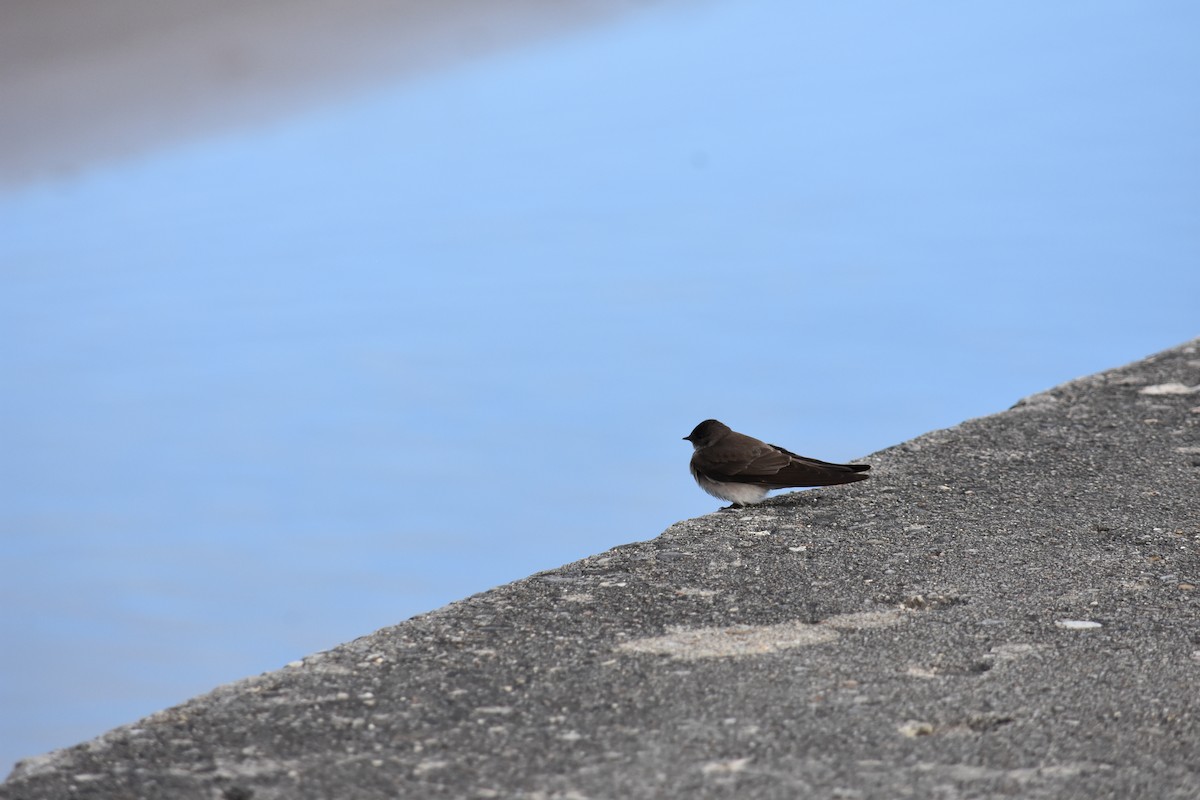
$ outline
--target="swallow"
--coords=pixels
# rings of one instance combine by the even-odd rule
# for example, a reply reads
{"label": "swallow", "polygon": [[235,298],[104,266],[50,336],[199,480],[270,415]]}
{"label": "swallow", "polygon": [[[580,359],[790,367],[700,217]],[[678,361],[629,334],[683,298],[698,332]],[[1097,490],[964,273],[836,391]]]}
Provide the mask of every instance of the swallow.
{"label": "swallow", "polygon": [[684,440],[692,442],[694,450],[690,463],[690,471],[700,487],[710,495],[732,503],[732,508],[760,502],[773,489],[837,485],[866,479],[870,464],[836,464],[797,455],[783,448],[734,431],[716,419],[702,421]]}

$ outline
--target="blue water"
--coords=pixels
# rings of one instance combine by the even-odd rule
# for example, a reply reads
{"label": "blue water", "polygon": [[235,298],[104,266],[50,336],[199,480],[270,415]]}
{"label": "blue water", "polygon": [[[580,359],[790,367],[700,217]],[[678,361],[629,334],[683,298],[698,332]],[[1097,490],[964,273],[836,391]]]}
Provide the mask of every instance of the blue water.
{"label": "blue water", "polygon": [[16,758],[71,744],[235,678],[263,671],[486,588],[634,539],[718,507],[690,481],[684,435],[707,416],[821,459],[844,460],[986,413],[1048,386],[1166,348],[1200,333],[1200,149],[1198,7],[1185,3],[839,3],[824,7],[760,0],[643,12],[618,24],[353,97],[270,126],[182,145],[0,194],[0,642],[0,772]]}

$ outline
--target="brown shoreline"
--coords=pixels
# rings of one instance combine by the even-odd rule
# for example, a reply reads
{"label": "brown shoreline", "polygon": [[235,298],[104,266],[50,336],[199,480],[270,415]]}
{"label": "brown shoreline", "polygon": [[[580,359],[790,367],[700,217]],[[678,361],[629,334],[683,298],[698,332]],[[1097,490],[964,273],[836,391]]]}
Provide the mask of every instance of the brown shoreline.
{"label": "brown shoreline", "polygon": [[74,3],[63,0],[14,0],[6,4],[0,29],[0,137],[0,186],[37,180],[169,142],[272,119],[309,104],[330,99],[354,88],[401,78],[573,28],[610,19],[648,5],[627,0],[510,0],[500,3],[477,0],[445,0],[433,5],[412,0],[212,0],[203,4],[141,0],[107,0],[103,3]]}

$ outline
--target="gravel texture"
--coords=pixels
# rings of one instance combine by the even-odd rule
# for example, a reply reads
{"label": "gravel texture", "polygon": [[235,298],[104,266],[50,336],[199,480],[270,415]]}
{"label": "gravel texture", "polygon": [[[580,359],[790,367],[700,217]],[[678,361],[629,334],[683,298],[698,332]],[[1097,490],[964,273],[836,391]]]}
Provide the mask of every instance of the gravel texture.
{"label": "gravel texture", "polygon": [[3,798],[564,798],[1065,798],[1200,798],[1200,339],[1128,366],[1078,380],[1022,401],[1006,412],[926,435],[873,455],[871,481],[787,495],[745,510],[720,512],[675,524],[655,539],[631,544],[480,594],[264,675],[229,685],[75,747],[21,762],[0,790]]}

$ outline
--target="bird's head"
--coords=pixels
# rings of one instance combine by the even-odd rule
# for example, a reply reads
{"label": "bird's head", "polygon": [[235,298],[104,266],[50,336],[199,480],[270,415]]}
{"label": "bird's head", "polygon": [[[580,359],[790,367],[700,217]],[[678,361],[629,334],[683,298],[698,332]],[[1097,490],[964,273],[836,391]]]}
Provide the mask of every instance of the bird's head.
{"label": "bird's head", "polygon": [[683,437],[683,439],[692,442],[693,446],[698,449],[712,444],[732,431],[729,427],[714,419],[709,419],[698,424],[688,436]]}

